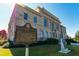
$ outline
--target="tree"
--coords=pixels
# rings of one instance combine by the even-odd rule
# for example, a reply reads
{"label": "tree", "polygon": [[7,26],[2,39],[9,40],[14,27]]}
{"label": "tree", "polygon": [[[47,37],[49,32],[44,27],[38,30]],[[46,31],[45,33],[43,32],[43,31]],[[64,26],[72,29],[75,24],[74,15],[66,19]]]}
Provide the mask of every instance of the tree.
{"label": "tree", "polygon": [[0,37],[7,39],[7,34],[5,30],[1,30],[0,33]]}
{"label": "tree", "polygon": [[79,36],[79,31],[77,31],[75,35],[75,36]]}
{"label": "tree", "polygon": [[79,31],[77,31],[75,35],[75,41],[79,42]]}
{"label": "tree", "polygon": [[5,30],[1,30],[0,33],[0,45],[1,45],[5,42],[7,42],[7,32]]}

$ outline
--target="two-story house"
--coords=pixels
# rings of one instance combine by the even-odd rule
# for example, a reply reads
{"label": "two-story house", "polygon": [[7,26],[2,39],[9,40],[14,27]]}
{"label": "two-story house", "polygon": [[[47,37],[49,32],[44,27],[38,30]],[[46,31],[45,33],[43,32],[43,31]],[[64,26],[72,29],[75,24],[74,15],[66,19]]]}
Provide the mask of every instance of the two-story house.
{"label": "two-story house", "polygon": [[[61,33],[62,35],[64,31],[61,31],[61,27],[62,29],[61,24],[61,23],[59,19],[59,18],[52,14],[44,8],[38,7],[34,10],[22,4],[23,5],[16,4],[13,11],[10,19],[8,31],[9,33],[9,40],[13,42],[14,44],[16,41],[20,43],[23,42],[21,43],[26,42],[26,43],[29,42],[33,42],[46,40],[48,38],[60,39],[61,35]],[[34,35],[35,34],[32,35],[28,33],[26,32],[28,31],[22,32],[23,30],[19,30],[19,28],[22,29],[24,28],[25,29],[23,26],[28,27],[30,26],[24,26],[29,23],[30,24],[32,28],[36,29],[36,34]],[[29,37],[35,37],[33,36],[37,37],[34,39],[29,39]],[[17,31],[20,31],[21,33],[20,34],[16,34]],[[63,34],[66,34],[66,28],[63,29],[65,29],[65,33]],[[17,37],[18,36],[17,40],[15,37]],[[23,38],[21,38],[22,35]],[[18,27],[18,30],[17,29]]]}

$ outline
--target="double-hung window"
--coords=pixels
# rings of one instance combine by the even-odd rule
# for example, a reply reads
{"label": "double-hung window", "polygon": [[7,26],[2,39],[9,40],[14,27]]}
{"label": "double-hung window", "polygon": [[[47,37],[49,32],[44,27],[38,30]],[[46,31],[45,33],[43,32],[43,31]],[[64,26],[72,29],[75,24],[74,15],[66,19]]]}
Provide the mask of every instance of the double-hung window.
{"label": "double-hung window", "polygon": [[28,14],[26,13],[24,13],[24,19],[27,20],[28,20]]}
{"label": "double-hung window", "polygon": [[37,22],[37,18],[38,17],[34,16],[34,26],[36,26]]}
{"label": "double-hung window", "polygon": [[50,25],[51,27],[52,32],[54,29],[54,23],[50,23],[52,24]]}
{"label": "double-hung window", "polygon": [[45,16],[44,18],[44,27],[48,26],[47,25],[47,21]]}

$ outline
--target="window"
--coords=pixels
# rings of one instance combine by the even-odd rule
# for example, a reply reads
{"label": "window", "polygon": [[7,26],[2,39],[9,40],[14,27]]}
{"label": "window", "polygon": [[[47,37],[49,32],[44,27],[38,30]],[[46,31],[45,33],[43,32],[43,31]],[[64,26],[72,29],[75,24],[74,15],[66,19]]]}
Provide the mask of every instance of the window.
{"label": "window", "polygon": [[37,32],[37,29],[34,29],[35,32]]}
{"label": "window", "polygon": [[43,37],[42,30],[40,28],[38,31],[38,35],[39,41],[43,40],[41,38]]}
{"label": "window", "polygon": [[42,38],[44,38],[44,33],[42,29],[41,33],[42,31]]}
{"label": "window", "polygon": [[44,18],[44,27],[48,26],[47,25],[47,21],[45,16]]}
{"label": "window", "polygon": [[48,32],[46,30],[46,35],[47,37],[45,38],[48,38]]}
{"label": "window", "polygon": [[42,30],[40,30],[41,35],[41,39],[43,37]]}
{"label": "window", "polygon": [[52,36],[52,32],[50,32],[50,38],[54,37]]}
{"label": "window", "polygon": [[36,27],[37,21],[37,17],[35,15],[34,17],[34,21],[33,19],[34,25],[35,29]]}
{"label": "window", "polygon": [[48,22],[48,27],[50,30],[50,22]]}
{"label": "window", "polygon": [[57,36],[57,33],[53,33],[53,36],[56,40]]}
{"label": "window", "polygon": [[38,23],[37,22],[37,18],[38,17],[34,16],[34,24]]}
{"label": "window", "polygon": [[56,24],[56,30],[59,30],[59,24]]}
{"label": "window", "polygon": [[52,30],[54,30],[54,23],[52,23]]}
{"label": "window", "polygon": [[53,32],[54,28],[54,23],[51,23],[51,29]]}
{"label": "window", "polygon": [[24,13],[24,19],[27,20],[28,20],[28,14],[26,13]]}

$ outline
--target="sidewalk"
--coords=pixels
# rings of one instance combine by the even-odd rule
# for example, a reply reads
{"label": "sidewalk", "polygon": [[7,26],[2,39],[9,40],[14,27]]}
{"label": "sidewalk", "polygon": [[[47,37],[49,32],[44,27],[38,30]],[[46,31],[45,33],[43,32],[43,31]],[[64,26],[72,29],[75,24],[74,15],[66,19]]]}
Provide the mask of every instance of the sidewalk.
{"label": "sidewalk", "polygon": [[79,43],[71,43],[71,45],[79,46]]}

